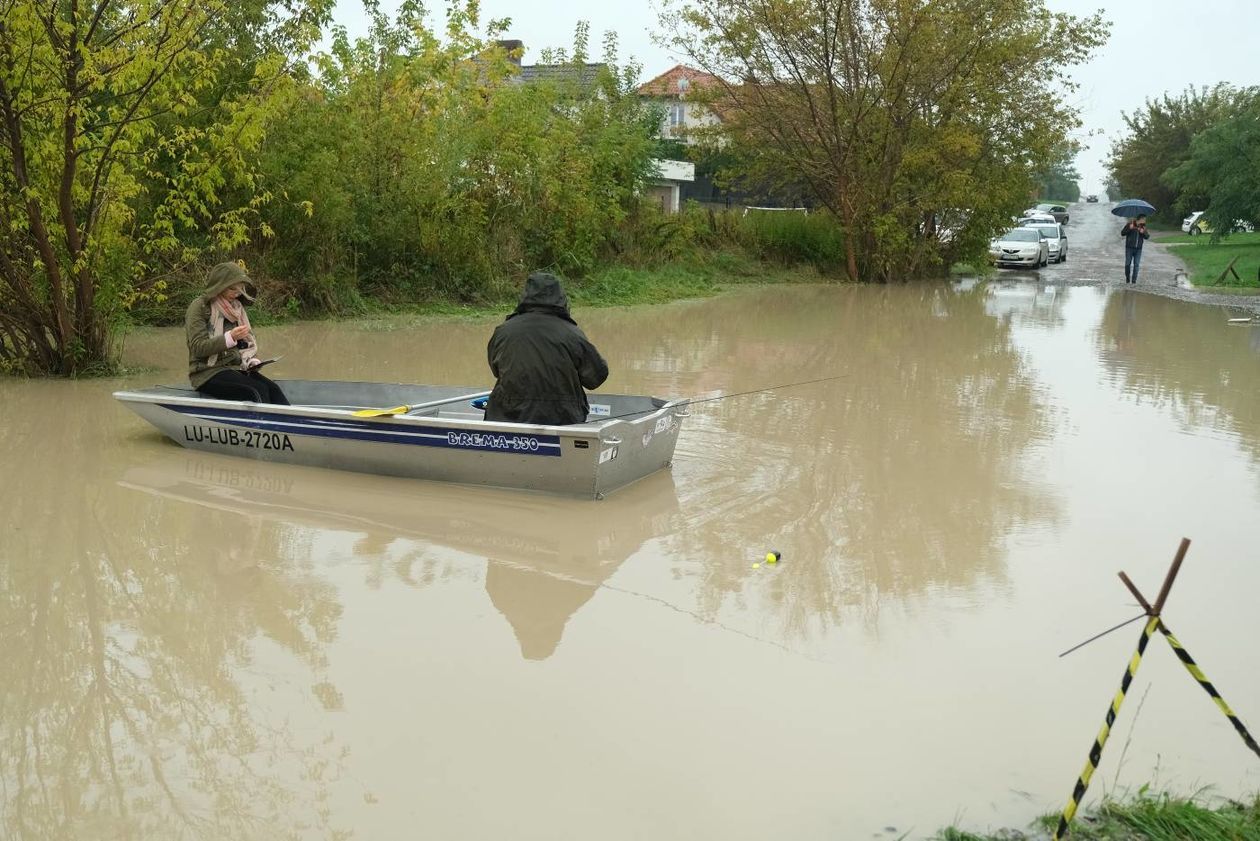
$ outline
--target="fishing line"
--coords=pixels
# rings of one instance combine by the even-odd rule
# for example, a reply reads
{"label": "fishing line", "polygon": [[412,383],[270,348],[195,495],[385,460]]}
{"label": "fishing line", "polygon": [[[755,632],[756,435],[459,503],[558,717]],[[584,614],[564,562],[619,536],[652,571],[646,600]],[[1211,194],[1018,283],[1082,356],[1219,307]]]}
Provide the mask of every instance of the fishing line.
{"label": "fishing line", "polygon": [[1149,615],[1145,612],[1136,616],[1098,634],[1061,653],[1059,656],[1061,658],[1099,639],[1104,636],[1122,628]]}
{"label": "fishing line", "polygon": [[[687,407],[739,397],[765,393],[771,391],[837,380],[849,376],[845,374],[779,385],[753,390],[694,400],[687,400],[668,406],[672,409]],[[649,414],[660,409],[642,410],[601,418],[594,422],[600,422],[604,421]]]}

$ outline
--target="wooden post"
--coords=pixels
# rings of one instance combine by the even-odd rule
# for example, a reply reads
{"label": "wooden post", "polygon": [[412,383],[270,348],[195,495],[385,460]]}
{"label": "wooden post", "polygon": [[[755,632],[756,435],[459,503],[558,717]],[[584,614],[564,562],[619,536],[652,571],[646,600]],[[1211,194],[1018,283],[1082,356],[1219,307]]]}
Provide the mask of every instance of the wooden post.
{"label": "wooden post", "polygon": [[1183,538],[1177,551],[1154,604],[1150,604],[1124,571],[1120,571],[1118,575],[1126,587],[1144,609],[1149,616],[1159,617],[1186,555],[1191,542],[1188,538]]}
{"label": "wooden post", "polygon": [[1239,258],[1236,255],[1229,263],[1224,271],[1219,276],[1216,281],[1215,285],[1220,286],[1224,281],[1227,274],[1232,274],[1235,279],[1241,282],[1241,279],[1236,271],[1235,272],[1234,266]]}
{"label": "wooden post", "polygon": [[1190,545],[1190,539],[1183,538],[1155,602],[1153,608],[1153,615],[1159,616],[1161,612]]}
{"label": "wooden post", "polygon": [[1144,609],[1147,615],[1154,615],[1152,606],[1150,604],[1129,578],[1125,572],[1121,571],[1119,576],[1122,581],[1139,603]]}

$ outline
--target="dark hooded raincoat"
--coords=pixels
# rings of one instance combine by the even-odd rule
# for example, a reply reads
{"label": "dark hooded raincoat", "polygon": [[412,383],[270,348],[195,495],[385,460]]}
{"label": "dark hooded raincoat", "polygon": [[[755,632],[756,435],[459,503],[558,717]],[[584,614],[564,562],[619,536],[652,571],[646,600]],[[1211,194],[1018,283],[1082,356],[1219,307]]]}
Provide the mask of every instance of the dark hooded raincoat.
{"label": "dark hooded raincoat", "polygon": [[571,317],[567,297],[556,277],[546,273],[533,273],[527,279],[525,291],[517,308],[494,332],[488,344],[488,363],[497,380],[485,412],[486,420],[553,425],[584,423],[590,408],[584,389],[595,389],[606,380],[609,372],[606,362]]}

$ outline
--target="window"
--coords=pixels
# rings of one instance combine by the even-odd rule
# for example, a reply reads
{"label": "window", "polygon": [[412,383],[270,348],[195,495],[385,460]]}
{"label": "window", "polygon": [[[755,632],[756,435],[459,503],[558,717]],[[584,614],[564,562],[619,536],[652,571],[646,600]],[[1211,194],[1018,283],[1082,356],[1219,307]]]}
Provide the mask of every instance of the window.
{"label": "window", "polygon": [[677,81],[677,87],[680,92],[686,92],[689,88],[689,80],[685,78],[679,78]]}
{"label": "window", "polygon": [[671,104],[669,111],[669,123],[671,127],[682,127],[685,123],[685,106],[679,103],[675,104]]}
{"label": "window", "polygon": [[1042,237],[1040,231],[1032,228],[1018,228],[1010,231],[1000,239],[1008,241],[1023,242],[1038,242]]}

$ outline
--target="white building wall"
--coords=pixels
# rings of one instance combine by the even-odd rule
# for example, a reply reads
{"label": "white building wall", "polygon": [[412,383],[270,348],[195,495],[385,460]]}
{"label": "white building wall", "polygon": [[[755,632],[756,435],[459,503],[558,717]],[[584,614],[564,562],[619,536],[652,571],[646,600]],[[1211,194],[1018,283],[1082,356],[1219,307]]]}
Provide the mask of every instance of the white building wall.
{"label": "white building wall", "polygon": [[654,160],[657,168],[657,176],[648,180],[646,186],[646,194],[659,200],[662,208],[666,213],[677,213],[681,206],[680,196],[682,182],[694,181],[694,163],[662,159]]}

